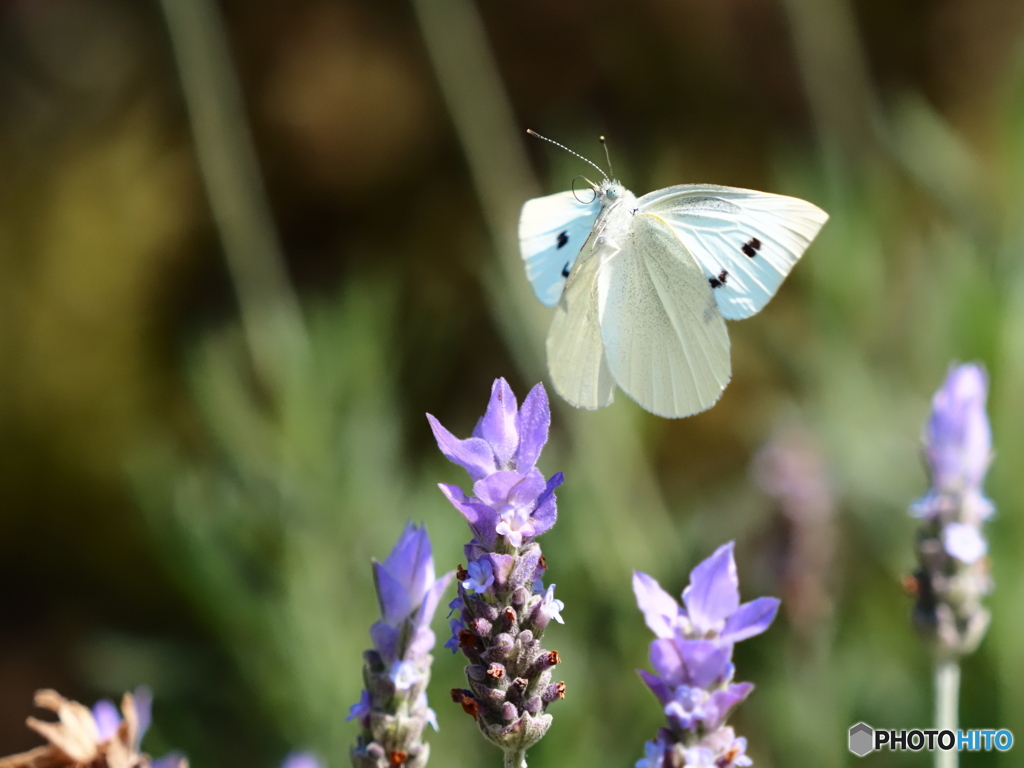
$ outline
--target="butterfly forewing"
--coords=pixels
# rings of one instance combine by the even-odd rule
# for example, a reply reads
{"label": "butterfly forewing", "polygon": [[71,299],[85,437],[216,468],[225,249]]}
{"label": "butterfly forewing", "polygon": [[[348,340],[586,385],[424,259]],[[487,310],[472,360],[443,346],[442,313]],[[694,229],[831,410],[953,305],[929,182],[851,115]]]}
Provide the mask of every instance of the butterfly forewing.
{"label": "butterfly forewing", "polygon": [[736,188],[711,185],[680,185],[649,193],[638,200],[639,211],[659,217],[665,222],[698,262],[708,283],[713,287],[715,298],[723,316],[732,320],[746,318],[760,311],[775,293],[783,280],[828,218],[826,213],[812,204],[796,198]]}
{"label": "butterfly forewing", "polygon": [[599,324],[597,298],[597,275],[599,260],[594,254],[580,265],[567,286],[558,305],[547,339],[547,352],[550,373],[556,391],[571,404],[583,408],[594,409],[608,406],[613,400],[614,384],[606,362]]}
{"label": "butterfly forewing", "polygon": [[[527,276],[538,299],[546,306],[555,306],[558,302],[577,255],[587,238],[602,207],[597,198],[589,204],[581,203],[571,191],[528,200],[523,206],[518,231],[522,256],[525,262]],[[584,190],[580,194],[586,197],[590,190]]]}
{"label": "butterfly forewing", "polygon": [[617,385],[645,409],[662,416],[679,417],[703,411],[715,403],[730,378],[729,341],[723,317],[716,304],[714,294],[698,263],[691,257],[670,226],[659,217],[639,213],[632,217],[620,240],[617,253],[596,255],[604,256],[597,274],[600,331],[609,370]]}

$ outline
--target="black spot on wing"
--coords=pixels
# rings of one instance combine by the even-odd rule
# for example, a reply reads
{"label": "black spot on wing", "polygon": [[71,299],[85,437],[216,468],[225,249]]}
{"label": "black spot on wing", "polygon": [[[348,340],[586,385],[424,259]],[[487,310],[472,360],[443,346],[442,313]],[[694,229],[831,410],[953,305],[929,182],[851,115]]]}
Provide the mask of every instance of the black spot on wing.
{"label": "black spot on wing", "polygon": [[557,244],[556,248],[559,249],[563,248],[568,242],[569,238],[567,231],[562,231],[557,237]]}
{"label": "black spot on wing", "polygon": [[564,266],[562,270],[561,274],[563,278],[568,278],[570,274],[570,270],[571,262],[567,262]]}
{"label": "black spot on wing", "polygon": [[751,239],[741,247],[741,251],[750,258],[754,258],[762,246],[761,241],[755,237]]}
{"label": "black spot on wing", "polygon": [[728,276],[727,270],[723,269],[718,276],[709,278],[709,282],[712,288],[716,289],[726,284]]}

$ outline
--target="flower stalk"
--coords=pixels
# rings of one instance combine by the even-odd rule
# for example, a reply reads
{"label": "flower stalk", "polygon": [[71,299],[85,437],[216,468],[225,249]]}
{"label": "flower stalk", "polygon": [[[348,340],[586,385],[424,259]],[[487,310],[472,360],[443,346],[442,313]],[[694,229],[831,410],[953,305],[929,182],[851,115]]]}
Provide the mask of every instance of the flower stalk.
{"label": "flower stalk", "polygon": [[764,632],[775,618],[780,602],[775,598],[763,597],[741,605],[732,542],[725,544],[692,571],[689,585],[682,593],[683,607],[649,575],[635,571],[632,584],[639,608],[656,637],[650,648],[650,661],[656,672],[637,671],[661,704],[668,724],[659,730],[656,738],[645,744],[645,757],[636,763],[636,768],[729,768],[753,765],[746,753],[746,738],[738,737],[726,721],[731,711],[751,693],[754,684],[733,682],[735,668],[731,661],[734,643]]}
{"label": "flower stalk", "polygon": [[[983,494],[982,485],[992,459],[991,429],[986,412],[988,382],[984,369],[974,363],[951,367],[946,379],[933,398],[931,414],[924,431],[924,454],[932,484],[925,495],[911,506],[910,513],[921,521],[916,538],[917,571],[905,581],[908,591],[916,597],[912,621],[930,644],[935,658],[936,728],[956,731],[961,658],[977,649],[986,632],[991,616],[981,601],[992,589],[987,542],[982,533],[982,524],[994,514],[994,504]],[[940,750],[936,752],[936,768],[956,768],[957,752]]]}
{"label": "flower stalk", "polygon": [[452,579],[452,571],[436,580],[430,542],[425,529],[409,522],[385,563],[373,562],[374,581],[382,618],[371,627],[370,632],[374,647],[364,653],[364,688],[360,700],[352,706],[347,720],[358,719],[362,730],[350,752],[353,768],[424,768],[429,756],[429,745],[421,738],[428,722],[437,730],[436,715],[428,705],[426,691],[429,680],[435,636],[429,625],[442,595]]}
{"label": "flower stalk", "polygon": [[503,750],[505,768],[526,768],[526,751],[543,737],[552,723],[547,705],[564,697],[565,684],[553,681],[553,669],[561,660],[557,651],[543,649],[541,641],[551,619],[561,623],[562,601],[554,597],[555,584],[545,587],[542,580],[547,565],[536,538],[554,526],[557,516],[554,491],[563,481],[560,472],[546,480],[535,465],[548,434],[550,422],[549,402],[541,384],[533,388],[520,407],[505,379],[496,380],[486,412],[468,439],[459,440],[428,413],[428,419],[440,449],[448,459],[464,468],[474,482],[471,495],[454,485],[440,484],[441,491],[469,523],[473,538],[464,548],[468,567],[458,569],[458,597],[449,605],[458,616],[451,620],[452,637],[445,645],[453,652],[461,650],[467,660],[467,688],[452,689],[452,699],[474,718],[483,737]]}

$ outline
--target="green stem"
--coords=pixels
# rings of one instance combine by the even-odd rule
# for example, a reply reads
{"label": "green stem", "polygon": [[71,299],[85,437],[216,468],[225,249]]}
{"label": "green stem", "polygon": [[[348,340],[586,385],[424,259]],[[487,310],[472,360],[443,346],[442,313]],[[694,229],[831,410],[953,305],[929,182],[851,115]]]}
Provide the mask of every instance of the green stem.
{"label": "green stem", "polygon": [[504,768],[527,768],[526,755],[526,750],[511,750],[504,753]]}
{"label": "green stem", "polygon": [[238,300],[242,323],[253,364],[267,385],[279,388],[288,365],[307,350],[308,343],[299,304],[288,276],[270,210],[263,189],[256,157],[222,19],[212,0],[161,0],[189,118],[198,165]]}
{"label": "green stem", "polygon": [[[941,660],[936,663],[935,678],[935,726],[937,730],[949,730],[955,733],[958,727],[958,704],[960,680],[960,668],[957,660]],[[958,752],[954,750],[935,750],[935,768],[958,768]]]}

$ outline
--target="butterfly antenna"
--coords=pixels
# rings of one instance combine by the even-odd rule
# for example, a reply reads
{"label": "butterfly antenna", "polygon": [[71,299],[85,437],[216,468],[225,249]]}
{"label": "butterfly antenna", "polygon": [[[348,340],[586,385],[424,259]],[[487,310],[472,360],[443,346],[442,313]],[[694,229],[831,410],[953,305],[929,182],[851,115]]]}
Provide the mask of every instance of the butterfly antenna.
{"label": "butterfly antenna", "polygon": [[606,173],[598,166],[590,160],[577,153],[565,146],[555,141],[541,135],[531,129],[527,129],[527,133],[535,137],[553,144],[559,147],[582,160],[583,160],[597,169],[605,179],[609,178],[607,173]]}
{"label": "butterfly antenna", "polygon": [[611,161],[607,143],[605,136],[601,135],[603,136],[599,136],[599,140],[603,147],[606,155],[606,159],[609,169],[610,174],[614,179],[614,173]]}

